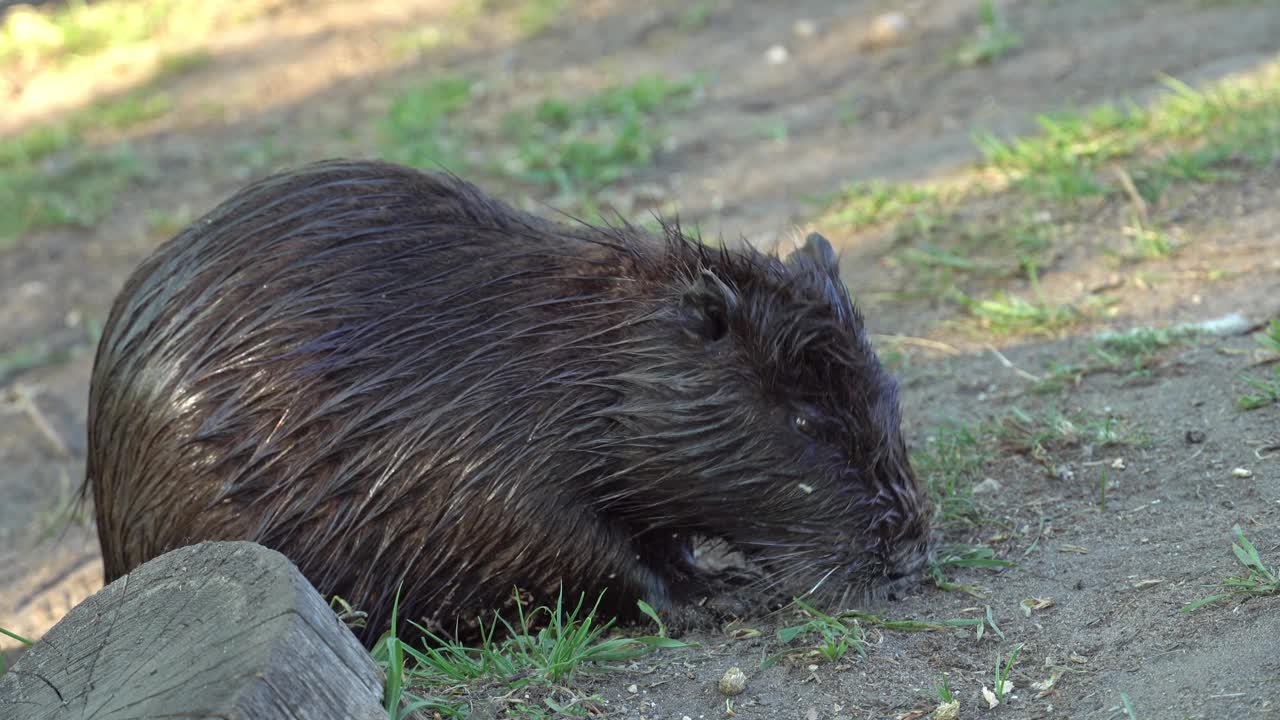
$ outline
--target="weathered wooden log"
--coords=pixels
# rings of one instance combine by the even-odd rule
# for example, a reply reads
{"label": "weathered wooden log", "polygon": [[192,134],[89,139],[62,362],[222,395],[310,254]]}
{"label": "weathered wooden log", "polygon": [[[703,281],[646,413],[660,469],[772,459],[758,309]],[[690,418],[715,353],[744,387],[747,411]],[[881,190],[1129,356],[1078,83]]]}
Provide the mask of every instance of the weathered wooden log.
{"label": "weathered wooden log", "polygon": [[386,719],[382,704],[382,674],[363,647],[294,565],[279,553],[249,542],[214,542],[178,549],[146,563],[76,606],[0,679],[0,719],[21,720],[40,718],[217,718],[253,720],[320,718]]}

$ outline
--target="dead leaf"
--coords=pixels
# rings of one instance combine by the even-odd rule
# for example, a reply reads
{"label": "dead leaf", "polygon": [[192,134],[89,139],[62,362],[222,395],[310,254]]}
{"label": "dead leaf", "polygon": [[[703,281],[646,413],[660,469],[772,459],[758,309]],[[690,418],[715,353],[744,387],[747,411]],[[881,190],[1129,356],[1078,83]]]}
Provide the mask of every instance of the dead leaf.
{"label": "dead leaf", "polygon": [[1024,599],[1020,604],[1025,616],[1030,617],[1033,610],[1043,610],[1051,607],[1055,605],[1055,601],[1051,598],[1032,598],[1028,599]]}
{"label": "dead leaf", "polygon": [[981,690],[982,695],[988,704],[990,709],[993,709],[1001,703],[997,698],[994,692],[993,692],[984,685]]}
{"label": "dead leaf", "polygon": [[1063,673],[1059,672],[1054,672],[1045,680],[1034,682],[1031,684],[1031,688],[1037,691],[1036,699],[1042,699],[1050,693],[1060,678]]}

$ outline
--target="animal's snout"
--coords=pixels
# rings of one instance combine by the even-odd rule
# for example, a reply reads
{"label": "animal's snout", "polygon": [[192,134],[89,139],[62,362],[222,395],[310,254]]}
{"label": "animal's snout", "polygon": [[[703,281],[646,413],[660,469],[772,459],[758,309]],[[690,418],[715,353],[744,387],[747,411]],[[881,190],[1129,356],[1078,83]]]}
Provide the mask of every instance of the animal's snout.
{"label": "animal's snout", "polygon": [[927,566],[930,555],[928,543],[923,542],[904,543],[895,548],[886,559],[885,566],[885,575],[891,580],[913,578],[919,575]]}

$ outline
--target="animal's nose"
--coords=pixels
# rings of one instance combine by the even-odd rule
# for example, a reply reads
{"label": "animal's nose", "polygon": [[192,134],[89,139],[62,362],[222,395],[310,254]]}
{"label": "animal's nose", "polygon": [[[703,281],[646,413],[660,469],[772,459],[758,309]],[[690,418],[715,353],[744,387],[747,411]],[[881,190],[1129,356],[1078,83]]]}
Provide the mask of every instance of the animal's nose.
{"label": "animal's nose", "polygon": [[928,562],[929,554],[927,543],[921,542],[917,543],[908,543],[901,545],[893,551],[886,560],[885,567],[885,574],[892,579],[898,579],[916,576],[924,570]]}

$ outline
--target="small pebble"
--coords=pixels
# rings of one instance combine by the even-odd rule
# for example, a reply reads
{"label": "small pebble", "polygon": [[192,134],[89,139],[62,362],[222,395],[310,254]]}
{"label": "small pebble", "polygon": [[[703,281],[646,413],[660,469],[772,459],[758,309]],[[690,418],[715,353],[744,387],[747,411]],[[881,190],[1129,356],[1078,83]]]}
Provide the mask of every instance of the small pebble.
{"label": "small pebble", "polygon": [[634,694],[638,693],[638,687],[636,684],[632,684],[627,687],[628,693]]}
{"label": "small pebble", "polygon": [[882,14],[875,18],[864,38],[864,45],[874,48],[885,47],[901,42],[910,24],[907,16],[900,12],[891,12]]}
{"label": "small pebble", "polygon": [[993,478],[988,477],[974,486],[972,490],[972,494],[977,495],[990,493],[995,494],[1001,490],[1001,484]]}
{"label": "small pebble", "polygon": [[1253,477],[1253,472],[1247,468],[1237,467],[1232,470],[1233,477],[1245,479]]}
{"label": "small pebble", "polygon": [[746,677],[744,672],[739,668],[735,666],[728,669],[724,674],[720,680],[718,686],[721,693],[726,696],[734,696],[744,692],[746,685]]}
{"label": "small pebble", "polygon": [[786,63],[789,58],[789,52],[785,46],[779,45],[774,45],[767,50],[765,54],[766,62],[772,65],[778,65]]}

